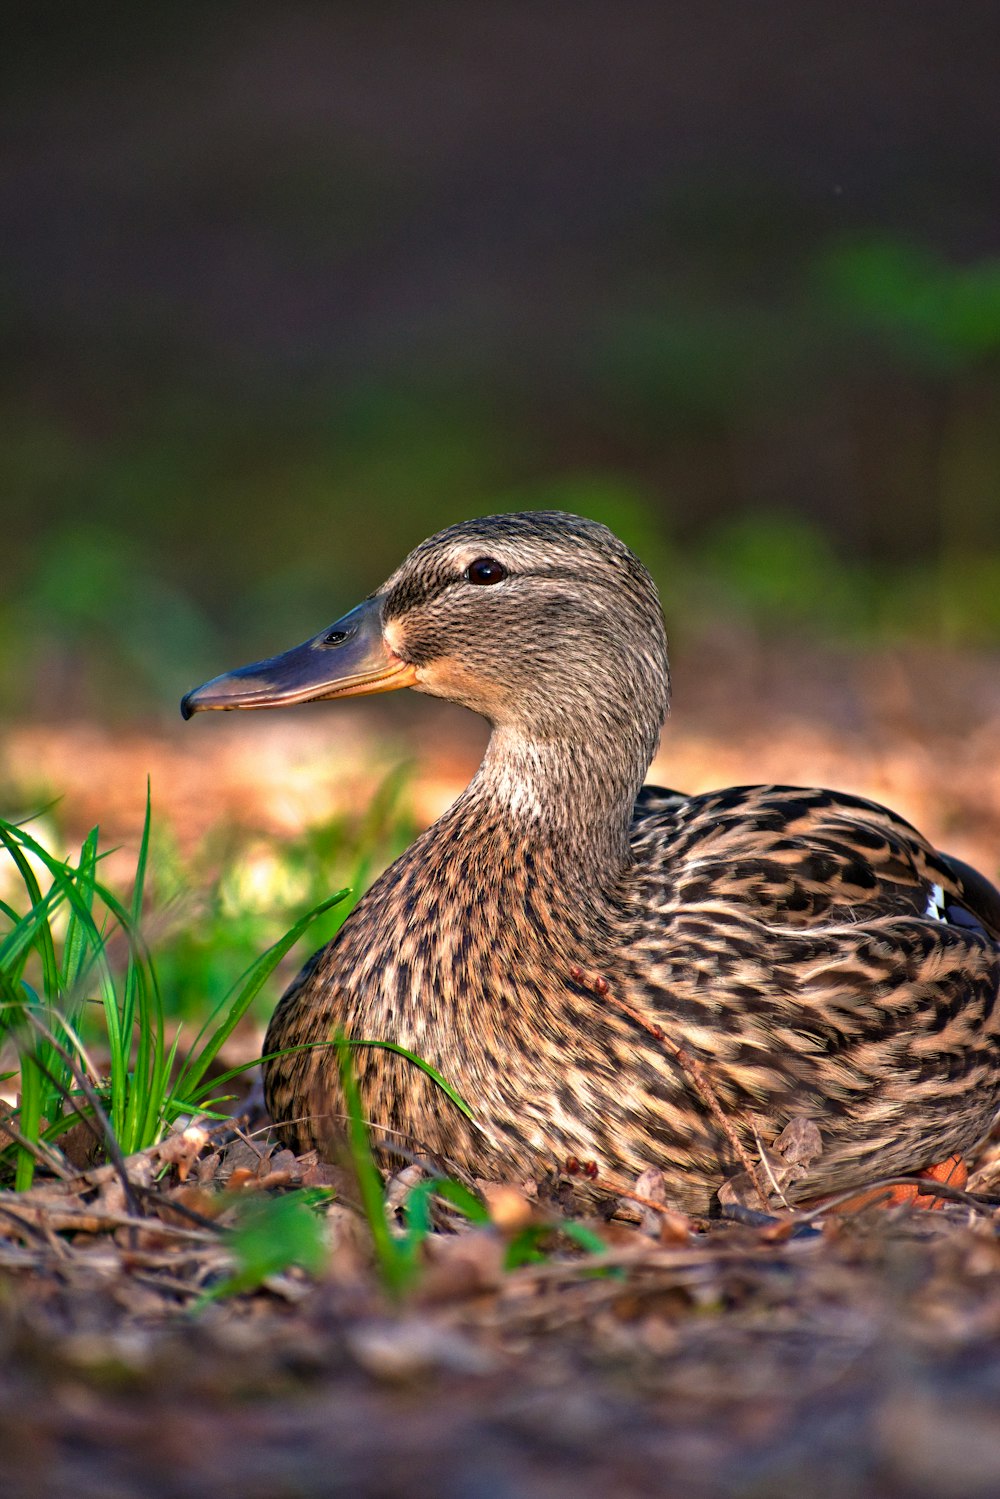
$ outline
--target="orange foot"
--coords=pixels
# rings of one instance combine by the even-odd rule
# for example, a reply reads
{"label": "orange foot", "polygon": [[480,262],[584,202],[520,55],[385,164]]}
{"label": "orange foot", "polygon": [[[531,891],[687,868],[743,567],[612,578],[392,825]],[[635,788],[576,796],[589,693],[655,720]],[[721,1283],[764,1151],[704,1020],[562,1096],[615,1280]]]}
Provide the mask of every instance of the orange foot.
{"label": "orange foot", "polygon": [[[948,1199],[923,1190],[917,1183],[872,1189],[859,1194],[837,1208],[838,1212],[849,1213],[871,1205],[889,1207],[901,1204],[911,1204],[919,1209],[932,1210],[943,1208]],[[934,1182],[946,1184],[961,1190],[965,1188],[969,1175],[968,1167],[960,1155],[955,1154],[944,1161],[916,1173],[918,1177]]]}

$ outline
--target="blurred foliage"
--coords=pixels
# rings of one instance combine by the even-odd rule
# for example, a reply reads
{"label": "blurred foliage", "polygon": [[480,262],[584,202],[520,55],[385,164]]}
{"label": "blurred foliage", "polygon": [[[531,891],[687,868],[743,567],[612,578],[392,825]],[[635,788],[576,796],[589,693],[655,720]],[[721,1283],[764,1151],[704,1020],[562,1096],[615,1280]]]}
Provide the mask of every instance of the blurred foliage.
{"label": "blurred foliage", "polygon": [[[179,1018],[198,1018],[221,1001],[254,958],[277,939],[303,911],[317,906],[335,890],[347,888],[348,897],[316,920],[309,933],[314,950],[330,941],[373,878],[411,843],[418,830],[404,794],[407,771],[404,767],[387,778],[363,811],[320,822],[279,841],[218,824],[193,856],[182,856],[167,824],[154,825],[150,869],[152,919],[157,928],[157,971],[166,1014]],[[273,1007],[274,993],[269,993],[259,1012],[263,1016]]]}
{"label": "blurred foliage", "polygon": [[12,1165],[15,1187],[30,1188],[38,1162],[51,1163],[44,1145],[86,1119],[92,1137],[127,1156],[157,1143],[177,1120],[202,1112],[212,1116],[229,1096],[217,1092],[252,1063],[218,1074],[219,1056],[280,962],[321,914],[344,899],[345,890],[326,896],[317,908],[304,914],[262,955],[255,958],[217,1007],[197,1015],[198,1029],[193,1041],[182,1041],[182,1028],[168,1025],[155,965],[141,931],[151,824],[149,800],[134,873],[132,896],[127,905],[100,879],[99,829],[91,829],[76,858],[62,859],[21,826],[0,819],[0,881],[13,899],[0,901],[0,1055],[12,1064],[2,1079],[17,1078],[17,1108],[7,1127],[0,1169]]}
{"label": "blurred foliage", "polygon": [[329,1256],[329,1248],[323,1218],[318,1211],[329,1202],[333,1194],[322,1189],[298,1189],[273,1197],[249,1194],[235,1200],[235,1221],[228,1236],[228,1245],[235,1265],[231,1275],[210,1286],[197,1303],[197,1309],[216,1299],[254,1289],[296,1265],[316,1277],[321,1274]]}
{"label": "blurred foliage", "polygon": [[[309,932],[314,950],[331,939],[371,881],[412,842],[419,830],[408,799],[409,767],[404,764],[388,775],[359,811],[317,822],[280,840],[249,827],[217,822],[194,851],[182,852],[168,822],[157,818],[152,825],[147,877],[146,931],[156,951],[158,990],[165,1014],[172,1020],[199,1019],[222,1003],[240,977],[263,951],[273,945],[304,912],[322,904],[333,891],[347,889],[347,897],[315,920]],[[61,822],[62,803],[52,802],[44,812],[20,823],[44,848],[55,849],[67,840]],[[16,870],[0,849],[0,906],[11,901],[19,887]],[[1,812],[28,806],[32,800],[23,786],[3,788]],[[61,941],[66,913],[56,910],[53,921]],[[267,1015],[275,1000],[273,991],[260,1004],[258,1015]],[[290,979],[295,968],[285,965],[284,980]],[[40,880],[47,872],[40,864],[35,871]]]}
{"label": "blurred foliage", "polygon": [[[672,626],[693,631],[720,609],[757,631],[792,629],[875,640],[886,634],[984,644],[1000,642],[1000,261],[953,265],[912,243],[870,236],[819,244],[785,280],[783,296],[723,296],[713,284],[634,287],[617,310],[598,310],[567,371],[541,393],[537,372],[522,394],[486,375],[479,385],[405,373],[276,391],[244,382],[232,390],[169,373],[105,395],[100,407],[73,411],[12,390],[0,396],[0,484],[13,500],[7,538],[7,586],[0,600],[0,705],[42,714],[172,712],[181,691],[220,668],[276,650],[312,633],[372,589],[423,535],[472,513],[557,506],[601,518],[635,547],[663,587]],[[812,491],[809,434],[824,409],[825,428],[826,500]]]}
{"label": "blurred foliage", "polygon": [[[193,856],[182,857],[167,824],[152,825],[148,806],[128,906],[101,879],[107,852],[99,847],[99,829],[92,829],[78,855],[63,856],[57,805],[17,823],[0,818],[0,1039],[7,1080],[19,1073],[21,1131],[36,1145],[46,1128],[52,1138],[65,1128],[67,1095],[95,1110],[98,1096],[125,1153],[150,1145],[178,1116],[217,1107],[219,1089],[244,1069],[220,1075],[220,1051],[247,1014],[262,1021],[303,959],[298,940],[308,931],[312,952],[331,939],[374,877],[412,842],[417,830],[404,801],[405,767],[389,776],[362,812],[317,823],[279,845],[248,830],[217,826]],[[17,1185],[30,1186],[35,1159],[30,1149],[13,1150],[8,1138],[6,1156],[17,1155]]]}
{"label": "blurred foliage", "polygon": [[972,362],[1000,351],[1000,260],[990,260],[964,267],[951,266],[921,247],[888,240],[876,240],[837,248],[820,262],[820,278],[834,299],[847,311],[894,341],[901,358],[932,373],[949,374]]}

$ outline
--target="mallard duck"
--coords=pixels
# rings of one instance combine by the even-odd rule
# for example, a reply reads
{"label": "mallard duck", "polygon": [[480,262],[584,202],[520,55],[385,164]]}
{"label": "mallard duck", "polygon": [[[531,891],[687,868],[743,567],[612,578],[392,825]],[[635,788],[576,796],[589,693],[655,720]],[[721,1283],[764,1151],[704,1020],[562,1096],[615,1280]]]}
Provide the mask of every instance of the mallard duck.
{"label": "mallard duck", "polygon": [[988,1130],[1000,1104],[1000,895],[980,874],[933,849],[904,819],[879,805],[838,791],[750,785],[693,796],[642,785],[669,702],[664,623],[655,586],[638,558],[603,524],[557,511],[493,516],[452,526],[419,545],[379,590],[332,626],[290,652],[217,677],[185,697],[181,711],[271,707],[409,688],[470,707],[493,727],[481,768],[459,799],[375,882],[330,944],[314,955],[279,1002],[265,1040],[267,1054],[305,1047],[267,1063],[264,1086],[271,1115],[294,1148],[327,1147],[343,1115],[333,1033],[405,1046],[438,1069],[473,1109],[472,1123],[412,1061],[381,1048],[353,1052],[367,1114],[379,1141],[431,1154],[477,1177],[523,1180],[579,1163],[602,1181],[626,1183],[649,1165],[662,1169],[671,1202],[692,1213],[712,1210],[720,1184],[795,1118],[818,1124],[824,1148],[794,1189],[800,1200],[861,1186],[883,1176],[919,1172],[972,1147]]}

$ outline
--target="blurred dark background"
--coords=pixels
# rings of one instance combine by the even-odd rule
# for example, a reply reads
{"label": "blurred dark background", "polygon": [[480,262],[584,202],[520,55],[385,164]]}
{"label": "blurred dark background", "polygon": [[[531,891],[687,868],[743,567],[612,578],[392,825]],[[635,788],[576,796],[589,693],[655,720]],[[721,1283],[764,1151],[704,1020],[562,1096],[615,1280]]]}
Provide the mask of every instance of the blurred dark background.
{"label": "blurred dark background", "polygon": [[423,534],[472,513],[555,504],[603,518],[635,545],[659,577],[675,637],[725,627],[761,635],[996,646],[1000,640],[1000,19],[996,0],[721,3],[461,0],[130,4],[7,4],[2,54],[0,473],[5,561],[0,609],[0,701],[8,713],[175,713],[178,692],[205,676],[314,632],[371,589]]}

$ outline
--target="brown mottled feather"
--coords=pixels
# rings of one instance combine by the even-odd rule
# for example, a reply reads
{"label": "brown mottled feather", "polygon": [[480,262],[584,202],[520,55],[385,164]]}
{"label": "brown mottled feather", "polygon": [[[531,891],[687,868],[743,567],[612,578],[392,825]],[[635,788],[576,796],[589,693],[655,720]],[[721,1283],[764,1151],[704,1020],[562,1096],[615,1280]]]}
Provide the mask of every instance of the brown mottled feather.
{"label": "brown mottled feather", "polygon": [[[355,1053],[366,1110],[379,1136],[451,1160],[475,1175],[536,1175],[574,1157],[623,1182],[652,1163],[662,1168],[672,1200],[688,1210],[707,1211],[723,1178],[737,1168],[730,1149],[683,1069],[652,1033],[657,1026],[704,1064],[722,1107],[752,1148],[751,1128],[768,1141],[795,1115],[818,1122],[825,1149],[797,1190],[802,1197],[862,1185],[881,1175],[919,1170],[971,1146],[987,1131],[1000,1103],[1000,896],[983,877],[934,851],[905,821],[878,805],[829,791],[750,786],[692,797],[640,786],[666,703],[666,660],[656,592],[641,566],[605,528],[569,516],[539,514],[470,521],[422,544],[384,588],[384,616],[396,653],[419,664],[423,689],[464,702],[491,718],[495,730],[482,768],[466,792],[371,888],[334,941],[311,960],[276,1008],[265,1049],[328,1042],[338,1027],[354,1038],[389,1040],[414,1050],[440,1070],[476,1111],[475,1127],[407,1060],[378,1049]],[[270,1109],[296,1147],[326,1144],[343,1113],[333,1052],[324,1045],[270,1062],[265,1075]],[[510,571],[509,587],[463,591],[454,579],[476,555],[499,557]]]}

